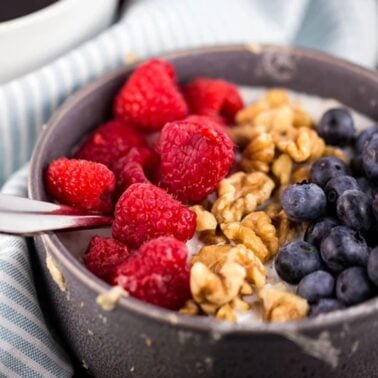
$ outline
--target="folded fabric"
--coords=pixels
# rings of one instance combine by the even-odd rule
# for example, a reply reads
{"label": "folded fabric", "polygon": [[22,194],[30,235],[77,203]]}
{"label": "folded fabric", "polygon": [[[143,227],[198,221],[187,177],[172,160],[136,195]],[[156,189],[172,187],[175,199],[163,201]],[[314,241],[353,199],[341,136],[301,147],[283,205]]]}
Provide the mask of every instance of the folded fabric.
{"label": "folded fabric", "polygon": [[[128,2],[123,16],[118,23],[94,39],[40,70],[0,87],[0,184],[27,161],[43,124],[47,121],[57,106],[68,96],[79,88],[108,71],[127,62],[128,54],[146,57],[177,49],[217,44],[254,42],[302,45],[322,50],[367,66],[374,66],[377,55],[377,3],[373,0],[294,0],[290,1],[272,0],[205,0],[135,0]],[[26,242],[20,237],[0,236],[0,325],[0,376],[61,377],[72,376],[72,369],[64,353],[54,341],[46,328],[33,285]],[[21,172],[12,177],[2,190],[7,193],[22,196],[26,195],[26,167]]]}
{"label": "folded fabric", "polygon": [[[53,339],[46,326],[37,298],[33,281],[27,244],[24,238],[15,236],[0,235],[0,376],[13,377],[17,376],[28,377],[72,377],[73,370],[65,353]],[[2,189],[2,193],[20,196],[26,196],[26,180],[28,172],[28,165],[12,177]]]}

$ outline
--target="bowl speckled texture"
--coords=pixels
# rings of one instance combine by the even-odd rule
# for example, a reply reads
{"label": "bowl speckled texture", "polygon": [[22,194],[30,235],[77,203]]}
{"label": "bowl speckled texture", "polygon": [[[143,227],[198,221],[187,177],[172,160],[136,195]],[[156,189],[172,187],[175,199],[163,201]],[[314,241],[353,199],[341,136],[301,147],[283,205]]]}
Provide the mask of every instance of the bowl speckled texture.
{"label": "bowl speckled texture", "polygon": [[[37,257],[43,283],[48,292],[49,312],[57,321],[61,334],[72,350],[93,375],[100,377],[276,377],[308,377],[333,375],[333,377],[364,377],[378,375],[378,350],[375,346],[378,327],[378,298],[349,309],[295,323],[254,325],[243,324],[235,325],[203,317],[188,317],[143,303],[132,298],[122,297],[112,311],[106,311],[96,303],[97,296],[108,291],[110,287],[87,271],[77,257],[66,249],[55,234],[36,236]],[[378,74],[320,53],[295,48],[251,45],[247,46],[228,46],[186,51],[166,56],[176,67],[180,82],[199,76],[220,77],[242,85],[259,86],[282,86],[295,90],[324,97],[332,97],[376,120],[378,119]],[[109,74],[73,96],[57,111],[42,134],[32,159],[30,187],[30,198],[47,200],[42,178],[43,171],[53,159],[68,154],[82,136],[109,116],[113,96],[135,66],[130,66]]]}

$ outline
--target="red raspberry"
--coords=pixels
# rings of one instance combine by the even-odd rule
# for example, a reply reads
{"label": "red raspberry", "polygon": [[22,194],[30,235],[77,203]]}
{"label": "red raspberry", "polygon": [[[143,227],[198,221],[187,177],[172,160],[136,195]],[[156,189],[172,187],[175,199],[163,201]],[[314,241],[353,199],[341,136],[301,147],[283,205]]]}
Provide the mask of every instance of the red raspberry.
{"label": "red raspberry", "polygon": [[133,146],[144,146],[145,142],[144,137],[136,130],[131,125],[119,120],[111,120],[99,126],[93,133],[89,135],[81,146],[79,150],[75,153],[74,158],[93,161],[101,163],[111,168],[113,163],[128,152]]}
{"label": "red raspberry", "polygon": [[161,158],[160,172],[161,178],[161,185],[165,188],[176,198],[183,202],[195,203],[204,200],[209,194],[215,190],[220,180],[224,178],[228,172],[234,160],[233,142],[219,127],[215,128],[214,123],[210,123],[203,119],[202,122],[196,122],[180,121],[167,124],[162,131],[159,146]]}
{"label": "red raspberry", "polygon": [[150,60],[137,68],[122,88],[116,97],[114,105],[114,109],[115,115],[121,119],[129,120],[140,127],[149,130],[158,130],[162,128],[166,122],[184,118],[188,112],[187,106],[184,99],[177,86],[174,68],[170,63],[159,60]]}
{"label": "red raspberry", "polygon": [[98,277],[109,283],[111,283],[114,278],[114,274],[117,267],[127,259],[131,255],[127,247],[127,246],[111,238],[105,238],[97,236],[94,236],[91,240],[83,259],[86,267],[90,271]]}
{"label": "red raspberry", "polygon": [[200,115],[204,115],[216,118],[219,117],[223,118],[226,124],[233,124],[235,120],[235,114],[243,108],[243,102],[236,86],[224,80],[205,78],[197,78],[184,86],[183,90],[184,96],[188,104],[191,113]]}
{"label": "red raspberry", "polygon": [[156,238],[160,236],[173,236],[180,240],[185,241],[191,238],[195,232],[196,222],[196,217],[195,213],[179,203],[163,190],[151,184],[145,184],[133,184],[123,193],[116,205],[115,210],[115,219],[113,223],[113,237],[118,240],[125,243],[134,248],[139,246],[145,241]]}
{"label": "red raspberry", "polygon": [[119,196],[131,185],[135,183],[150,183],[150,178],[152,178],[159,162],[159,158],[157,154],[150,149],[141,147],[135,147],[130,150],[128,154],[117,161],[113,167],[113,170],[116,176],[117,182],[117,196]]}
{"label": "red raspberry", "polygon": [[184,243],[171,237],[160,237],[143,244],[137,252],[117,268],[114,284],[119,285],[125,289],[130,295],[146,302],[170,309],[177,310],[182,307],[187,300],[191,298],[189,282],[189,268],[187,262],[188,251]]}
{"label": "red raspberry", "polygon": [[111,212],[113,207],[112,204],[112,197],[115,186],[115,178],[113,173],[103,164],[82,160],[61,158],[51,162],[45,174],[45,181],[48,192],[58,201],[64,204],[79,208],[83,210],[87,210],[103,212]]}

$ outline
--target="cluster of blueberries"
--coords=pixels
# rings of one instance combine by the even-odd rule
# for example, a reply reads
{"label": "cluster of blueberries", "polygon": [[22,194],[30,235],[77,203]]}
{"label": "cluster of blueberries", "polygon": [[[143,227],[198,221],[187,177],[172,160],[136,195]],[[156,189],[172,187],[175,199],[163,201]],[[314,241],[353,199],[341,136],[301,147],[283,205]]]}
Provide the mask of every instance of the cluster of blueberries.
{"label": "cluster of blueberries", "polygon": [[324,157],[316,161],[310,169],[310,181],[289,186],[281,195],[281,204],[289,219],[298,222],[304,221],[311,222],[304,236],[304,241],[298,240],[283,246],[280,250],[275,262],[276,271],[282,279],[291,284],[297,284],[297,293],[308,300],[311,305],[309,316],[314,316],[360,303],[378,294],[378,125],[365,130],[356,138],[353,118],[347,109],[338,108],[327,111],[323,116],[317,128],[318,133],[328,144],[353,147],[354,155],[349,168],[343,161],[335,157]]}

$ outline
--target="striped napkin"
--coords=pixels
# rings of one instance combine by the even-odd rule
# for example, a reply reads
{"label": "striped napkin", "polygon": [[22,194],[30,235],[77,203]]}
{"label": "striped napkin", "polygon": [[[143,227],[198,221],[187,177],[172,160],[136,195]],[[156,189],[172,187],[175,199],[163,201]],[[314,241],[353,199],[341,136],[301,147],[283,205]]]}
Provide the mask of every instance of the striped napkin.
{"label": "striped napkin", "polygon": [[[95,38],[48,65],[28,75],[0,86],[0,186],[13,173],[29,160],[34,144],[43,124],[47,121],[53,112],[71,93],[110,70],[127,63],[127,56],[147,57],[175,49],[227,43],[249,43],[253,42],[301,45],[325,51],[372,68],[376,63],[378,49],[377,30],[378,19],[377,2],[373,0],[293,0],[289,1],[275,0],[179,0],[135,0],[126,2],[126,7],[119,22]],[[0,236],[0,376],[47,377],[67,377],[72,375],[72,368],[64,353],[54,341],[46,328],[33,285],[26,242],[20,237]],[[3,186],[3,192],[22,196],[26,195],[27,166]]]}

